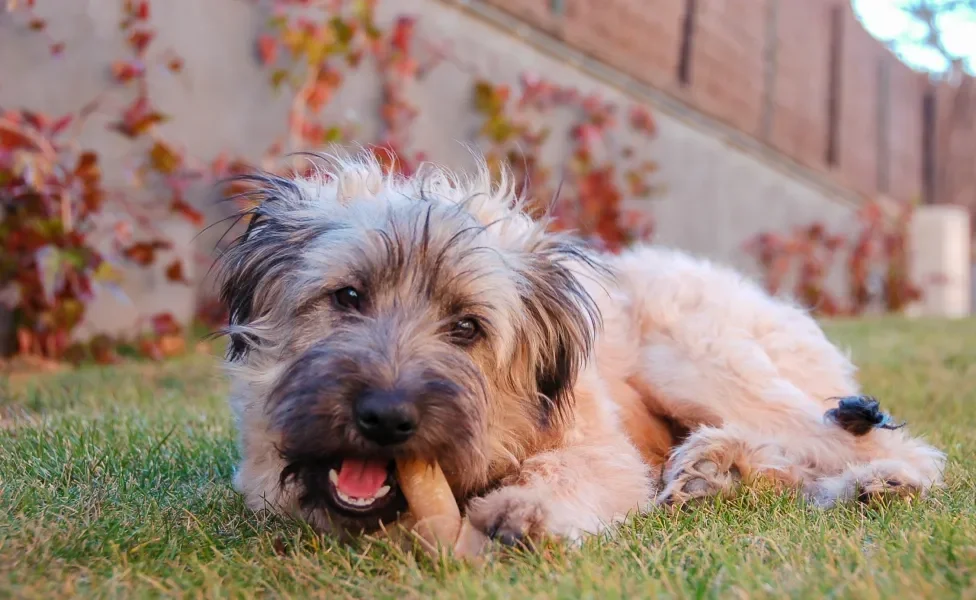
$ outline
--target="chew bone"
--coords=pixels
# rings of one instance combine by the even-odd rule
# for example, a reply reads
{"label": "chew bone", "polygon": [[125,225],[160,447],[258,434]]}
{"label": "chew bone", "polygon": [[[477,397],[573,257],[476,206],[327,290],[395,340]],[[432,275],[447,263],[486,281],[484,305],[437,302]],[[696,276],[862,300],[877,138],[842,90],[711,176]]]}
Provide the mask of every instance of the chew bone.
{"label": "chew bone", "polygon": [[487,544],[487,539],[481,532],[474,529],[466,519],[462,520],[459,508],[448,483],[439,464],[416,460],[398,460],[397,465],[400,487],[405,496],[416,521],[413,530],[420,538],[424,549],[435,556],[439,554],[439,548],[451,548],[455,556],[468,558],[480,555]]}

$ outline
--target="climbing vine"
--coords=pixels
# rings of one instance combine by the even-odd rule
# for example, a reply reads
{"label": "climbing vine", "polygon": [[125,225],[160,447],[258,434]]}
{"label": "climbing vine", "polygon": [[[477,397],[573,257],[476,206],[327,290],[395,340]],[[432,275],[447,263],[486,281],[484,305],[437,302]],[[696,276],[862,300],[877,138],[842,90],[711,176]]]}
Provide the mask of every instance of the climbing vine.
{"label": "climbing vine", "polygon": [[[14,349],[21,354],[57,359],[85,355],[104,342],[84,349],[73,343],[72,332],[83,320],[88,304],[94,300],[96,291],[116,289],[121,277],[117,260],[147,267],[155,263],[158,252],[172,248],[172,242],[153,227],[160,212],[175,213],[199,226],[204,216],[189,204],[184,194],[188,181],[199,176],[155,128],[169,117],[154,107],[145,78],[149,68],[159,62],[174,74],[182,69],[182,61],[172,50],[150,55],[154,38],[149,1],[122,1],[119,25],[126,41],[127,55],[109,65],[110,82],[104,92],[71,114],[53,117],[31,109],[0,109],[0,269],[0,296],[13,317]],[[132,142],[135,161],[131,166],[131,186],[124,190],[107,188],[102,179],[102,160],[94,149],[81,147],[77,139],[90,115],[102,108],[106,97],[124,92],[134,88],[135,96],[110,127]],[[29,29],[46,35],[46,22],[35,14],[33,0],[20,5],[11,2],[11,8],[24,8]],[[141,344],[150,355],[173,354],[173,345],[161,334],[154,345]],[[99,249],[99,221],[111,220],[111,253]],[[184,266],[178,259],[165,267],[168,280],[185,284]],[[49,39],[50,54],[58,57],[67,50],[64,42]],[[115,359],[112,352],[95,352],[104,363]],[[132,200],[139,190],[151,198],[151,203]],[[157,315],[153,321],[166,321],[166,315]]]}
{"label": "climbing vine", "polygon": [[[54,359],[116,361],[121,351],[156,359],[184,352],[183,327],[168,312],[149,317],[143,329],[126,340],[102,335],[77,344],[74,333],[99,290],[118,290],[122,264],[149,268],[174,246],[155,223],[172,213],[198,227],[205,219],[189,196],[191,185],[211,186],[229,175],[257,168],[285,172],[304,167],[291,154],[349,142],[371,149],[386,168],[410,174],[427,155],[414,145],[412,130],[420,109],[410,100],[410,90],[441,64],[450,51],[418,35],[416,18],[400,14],[384,25],[376,21],[376,0],[275,0],[251,3],[270,15],[255,41],[255,56],[267,69],[268,85],[291,97],[283,136],[271,145],[258,165],[241,159],[233,147],[208,161],[197,158],[164,136],[160,126],[172,119],[155,101],[147,76],[162,69],[176,78],[186,65],[177,51],[158,46],[151,0],[119,0],[119,27],[126,41],[126,53],[106,66],[110,81],[104,92],[71,114],[56,119],[28,109],[4,109],[0,115],[0,195],[4,217],[0,223],[0,299],[13,315],[16,352]],[[484,120],[476,141],[496,169],[504,159],[515,169],[520,192],[529,196],[535,211],[550,210],[556,227],[577,229],[595,242],[613,250],[651,235],[651,223],[635,201],[652,195],[655,164],[639,158],[617,138],[622,125],[648,138],[654,135],[654,120],[646,110],[631,107],[620,124],[622,109],[607,100],[525,75],[515,91],[477,75],[471,103]],[[107,97],[130,97],[110,128],[131,145],[128,185],[118,188],[107,186],[101,176],[102,161],[96,149],[79,147],[77,139],[91,113],[105,110]],[[367,68],[379,75],[381,105],[371,120],[381,126],[375,139],[365,140],[357,121],[332,117],[327,109],[350,77]],[[47,22],[36,13],[36,0],[9,2],[29,30],[45,37],[54,59],[72,48],[48,35]],[[172,258],[163,269],[171,284],[189,285],[184,263]],[[545,114],[552,111],[570,112],[572,123],[563,131],[549,131]],[[214,325],[224,317],[217,304],[204,297],[199,315]],[[545,141],[558,138],[569,153],[545,160]],[[99,241],[110,235],[109,251]],[[112,215],[107,235],[103,220]]]}
{"label": "climbing vine", "polygon": [[[616,251],[636,241],[649,240],[654,229],[647,207],[634,204],[626,206],[625,200],[640,201],[652,197],[656,189],[650,178],[658,168],[654,161],[636,155],[634,148],[620,141],[620,107],[596,94],[585,95],[573,88],[564,87],[536,77],[523,75],[516,90],[482,79],[476,82],[474,93],[475,108],[484,117],[479,135],[484,144],[489,165],[497,169],[504,164],[515,171],[520,193],[530,197],[529,208],[537,213],[547,212],[554,218],[554,227],[574,230],[604,249]],[[629,131],[651,140],[657,131],[654,121],[647,108],[635,105],[629,109],[624,124]],[[572,122],[563,130],[553,130],[545,116],[555,110],[572,115]],[[546,163],[545,156],[550,140],[558,149],[569,148],[557,163]]]}
{"label": "climbing vine", "polygon": [[[773,294],[787,292],[787,283],[794,282],[790,295],[817,314],[824,316],[859,316],[872,309],[894,313],[902,313],[909,304],[921,298],[921,290],[908,274],[908,229],[913,212],[913,205],[901,204],[893,214],[888,214],[878,202],[867,202],[856,214],[856,229],[853,235],[830,233],[823,223],[817,222],[797,229],[788,236],[765,231],[747,242],[745,249],[755,257],[761,269],[766,289]],[[837,274],[837,268],[845,269],[839,273],[847,279],[845,293],[831,292],[830,277]]]}

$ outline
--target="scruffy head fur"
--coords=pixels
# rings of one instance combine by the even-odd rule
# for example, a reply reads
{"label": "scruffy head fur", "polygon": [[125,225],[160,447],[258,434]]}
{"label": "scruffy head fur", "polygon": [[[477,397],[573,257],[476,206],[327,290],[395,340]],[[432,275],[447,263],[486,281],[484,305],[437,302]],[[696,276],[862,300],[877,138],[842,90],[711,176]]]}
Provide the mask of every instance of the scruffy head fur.
{"label": "scruffy head fur", "polygon": [[[336,497],[335,478],[342,465],[389,464],[398,456],[438,460],[459,498],[485,489],[505,466],[558,438],[570,413],[573,386],[599,326],[599,314],[580,278],[599,276],[603,269],[573,241],[526,217],[507,183],[492,187],[486,168],[473,178],[464,180],[430,165],[410,178],[384,174],[378,163],[366,154],[354,157],[317,157],[317,175],[306,179],[287,179],[269,175],[247,175],[258,204],[249,211],[247,230],[220,259],[222,298],[230,310],[228,362],[234,381],[233,404],[240,423],[244,458],[237,480],[239,489],[263,489],[262,499],[247,498],[252,505],[268,501],[299,512],[321,525],[366,530],[393,519],[405,505],[393,488],[376,506],[351,506]],[[277,478],[280,492],[271,499],[266,492],[270,478]]]}

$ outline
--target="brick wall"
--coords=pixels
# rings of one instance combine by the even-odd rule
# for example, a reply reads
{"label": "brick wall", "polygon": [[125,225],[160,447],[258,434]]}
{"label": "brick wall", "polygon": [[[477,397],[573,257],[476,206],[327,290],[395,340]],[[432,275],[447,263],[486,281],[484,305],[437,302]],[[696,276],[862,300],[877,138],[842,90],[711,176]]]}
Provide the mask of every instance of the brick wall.
{"label": "brick wall", "polygon": [[[846,0],[484,0],[584,52],[678,98],[709,115],[764,142],[799,163],[864,196],[886,195],[901,200],[976,204],[976,170],[966,149],[976,145],[975,109],[960,117],[956,88],[933,91],[924,76],[909,69],[863,29]],[[935,94],[929,117],[924,116],[927,93]]]}

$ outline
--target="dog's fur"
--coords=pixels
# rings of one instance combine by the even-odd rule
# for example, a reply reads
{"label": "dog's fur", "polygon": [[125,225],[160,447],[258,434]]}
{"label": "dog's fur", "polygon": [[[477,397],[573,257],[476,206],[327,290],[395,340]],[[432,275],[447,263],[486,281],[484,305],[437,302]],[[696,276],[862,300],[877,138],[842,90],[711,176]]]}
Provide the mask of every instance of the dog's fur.
{"label": "dog's fur", "polygon": [[[339,514],[327,501],[327,466],[344,457],[392,458],[410,456],[439,462],[473,524],[494,538],[508,542],[550,535],[576,540],[657,504],[679,504],[698,497],[732,493],[737,485],[761,478],[797,489],[819,505],[886,494],[913,495],[940,484],[945,455],[901,429],[860,427],[878,411],[859,399],[854,367],[802,309],[770,296],[736,272],[671,250],[641,246],[617,255],[602,255],[528,217],[508,182],[493,187],[485,167],[469,179],[429,165],[413,177],[387,176],[369,156],[324,158],[316,177],[292,179],[253,175],[260,197],[245,234],[222,256],[223,295],[231,314],[228,360],[243,457],[234,481],[250,507],[300,515],[322,530],[344,532],[370,531],[401,516],[402,500],[364,518]],[[373,392],[399,393],[420,417],[415,434],[402,444],[378,447],[359,434],[351,416],[356,402]],[[363,300],[356,310],[336,304],[334,293],[350,285]],[[457,338],[456,323],[465,318],[478,323],[475,339]]]}

